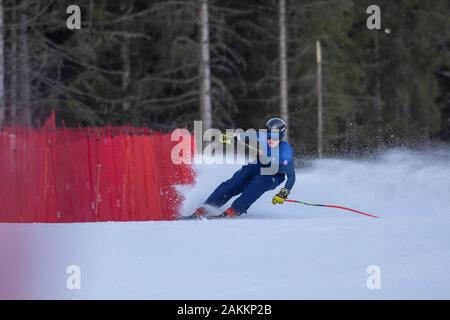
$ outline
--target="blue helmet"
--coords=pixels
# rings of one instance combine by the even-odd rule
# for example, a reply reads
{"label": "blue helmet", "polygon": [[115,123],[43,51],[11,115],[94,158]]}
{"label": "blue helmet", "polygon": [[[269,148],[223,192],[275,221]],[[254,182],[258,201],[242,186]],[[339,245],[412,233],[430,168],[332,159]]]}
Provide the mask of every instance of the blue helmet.
{"label": "blue helmet", "polygon": [[[272,131],[273,133],[277,133],[279,137],[280,140],[284,137],[287,131],[287,127],[285,121],[280,118],[272,118],[267,121],[266,126],[265,126],[268,132],[267,134],[268,138],[271,138]],[[276,131],[274,132],[274,130],[278,130]]]}

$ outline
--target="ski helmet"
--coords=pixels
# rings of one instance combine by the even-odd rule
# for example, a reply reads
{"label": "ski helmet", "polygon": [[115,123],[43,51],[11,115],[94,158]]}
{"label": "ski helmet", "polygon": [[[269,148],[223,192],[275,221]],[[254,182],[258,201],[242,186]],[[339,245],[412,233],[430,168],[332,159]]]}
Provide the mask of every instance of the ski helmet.
{"label": "ski helmet", "polygon": [[276,130],[278,130],[279,137],[280,141],[285,135],[287,131],[287,127],[285,121],[280,118],[272,118],[268,120],[266,124],[266,128],[268,131],[268,137],[269,139],[271,135],[271,131]]}

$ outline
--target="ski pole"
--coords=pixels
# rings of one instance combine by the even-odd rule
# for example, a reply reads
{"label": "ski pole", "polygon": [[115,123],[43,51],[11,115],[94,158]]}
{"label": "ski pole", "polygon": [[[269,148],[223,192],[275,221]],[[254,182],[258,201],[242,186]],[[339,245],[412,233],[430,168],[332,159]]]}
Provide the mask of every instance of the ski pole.
{"label": "ski pole", "polygon": [[340,209],[349,211],[374,218],[380,218],[380,217],[367,213],[353,209],[341,206],[336,205],[316,204],[309,203],[296,200],[291,200],[287,199],[286,202],[296,203],[309,206],[325,207],[330,208]]}
{"label": "ski pole", "polygon": [[[323,207],[332,208],[350,211],[359,214],[374,218],[380,218],[380,217],[367,213],[353,209],[337,205],[316,204],[309,203],[296,200],[291,200],[287,199],[286,202],[296,203],[304,205],[311,206]],[[258,149],[256,149],[248,144],[244,142],[237,140],[237,142],[246,146],[251,150],[258,152],[260,154],[262,154],[262,150]]]}

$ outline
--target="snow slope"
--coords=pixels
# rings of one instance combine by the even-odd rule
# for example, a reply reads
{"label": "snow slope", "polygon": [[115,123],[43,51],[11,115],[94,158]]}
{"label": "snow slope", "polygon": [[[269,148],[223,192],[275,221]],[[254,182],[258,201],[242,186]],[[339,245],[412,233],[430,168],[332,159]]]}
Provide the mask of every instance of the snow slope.
{"label": "snow slope", "polygon": [[[186,221],[130,223],[96,223],[53,225],[40,224],[26,225],[12,225],[0,224],[0,235],[14,230],[27,235],[29,254],[25,270],[21,270],[25,280],[26,297],[76,299],[85,298],[202,299],[347,299],[450,298],[450,154],[448,150],[421,152],[393,150],[371,160],[325,160],[312,162],[311,167],[297,170],[297,183],[290,198],[311,202],[338,204],[380,215],[382,219],[374,219],[339,210],[288,204],[274,206],[270,204],[271,193],[262,197],[245,216],[232,220]],[[186,197],[183,212],[189,214],[220,181],[229,177],[238,168],[232,165],[214,166],[199,165],[197,186],[181,188]],[[81,269],[81,290],[66,289],[67,265],[78,265]],[[381,290],[368,290],[366,283],[368,277],[367,268],[375,264],[381,269]]]}

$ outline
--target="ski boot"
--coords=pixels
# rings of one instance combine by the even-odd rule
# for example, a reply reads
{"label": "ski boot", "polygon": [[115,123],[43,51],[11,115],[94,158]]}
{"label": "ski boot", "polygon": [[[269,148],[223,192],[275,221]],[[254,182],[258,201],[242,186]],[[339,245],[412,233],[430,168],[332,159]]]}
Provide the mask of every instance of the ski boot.
{"label": "ski boot", "polygon": [[195,211],[191,216],[194,218],[202,218],[206,216],[207,212],[206,208],[204,207],[200,207],[195,210]]}
{"label": "ski boot", "polygon": [[225,210],[221,215],[220,213],[220,217],[232,218],[235,217],[239,216],[240,214],[231,207],[229,207],[229,208]]}
{"label": "ski boot", "polygon": [[202,206],[198,208],[194,211],[194,213],[188,216],[182,217],[178,219],[182,220],[187,220],[202,219],[206,217],[207,211],[205,207]]}

